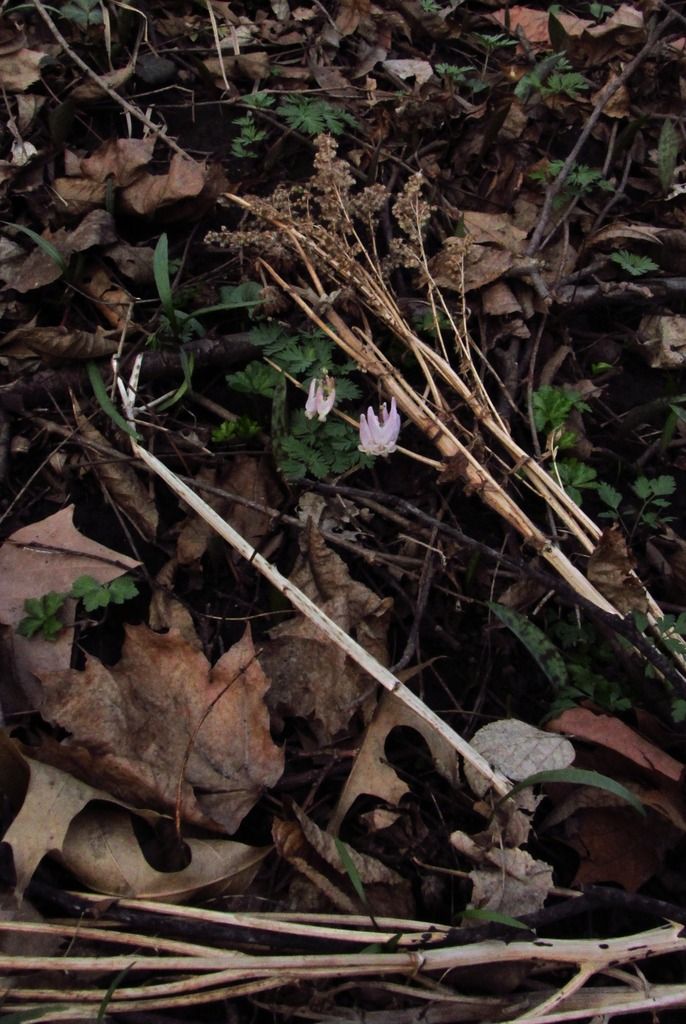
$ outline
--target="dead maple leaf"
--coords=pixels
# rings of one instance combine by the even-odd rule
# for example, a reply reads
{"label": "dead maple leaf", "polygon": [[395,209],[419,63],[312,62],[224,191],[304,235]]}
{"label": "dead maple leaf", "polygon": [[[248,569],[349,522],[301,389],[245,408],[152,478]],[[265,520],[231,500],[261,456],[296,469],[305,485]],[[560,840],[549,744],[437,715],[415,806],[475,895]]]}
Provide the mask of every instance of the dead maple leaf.
{"label": "dead maple leaf", "polygon": [[[260,655],[260,661],[273,683],[268,698],[269,705],[279,716],[296,716],[309,719],[321,743],[328,742],[345,727],[353,716],[361,709],[365,720],[371,716],[376,688],[372,680],[306,617],[300,615],[272,629]],[[386,638],[392,601],[376,595],[364,585],[353,580],[343,560],[329,548],[310,520],[301,538],[303,552],[289,578],[347,633],[355,633],[357,641],[382,664],[387,663]]]}
{"label": "dead maple leaf", "polygon": [[47,720],[69,731],[70,736],[60,744],[44,744],[35,755],[71,769],[128,803],[174,811],[179,799],[182,816],[190,822],[232,834],[258,799],[263,789],[275,784],[283,771],[283,752],[272,742],[264,696],[270,685],[257,661],[249,631],[211,668],[203,653],[192,647],[175,630],[160,636],[144,626],[127,627],[120,660],[111,669],[95,658],[87,657],[84,671],[71,670],[44,674],[41,712]]}
{"label": "dead maple leaf", "polygon": [[458,758],[454,749],[402,702],[388,692],[384,692],[372,719],[365,731],[363,740],[341,794],[335,811],[329,823],[329,831],[336,833],[350,808],[359,795],[365,794],[378,797],[392,806],[399,805],[401,798],[410,791],[408,786],[398,775],[386,758],[385,749],[386,741],[394,728],[404,727],[413,729],[422,735],[432,754],[436,770],[454,786],[459,782]]}
{"label": "dead maple leaf", "polygon": [[[14,817],[2,840],[12,851],[17,895],[21,896],[44,855],[55,855],[85,885],[96,891],[120,896],[159,899],[174,901],[200,893],[204,895],[245,891],[267,851],[226,840],[184,840],[191,861],[181,871],[157,871],[146,859],[133,829],[132,808],[113,803],[111,796],[50,765],[23,756],[16,743],[0,732],[0,789],[14,810]],[[134,813],[153,827],[163,820],[156,812],[147,810]]]}
{"label": "dead maple leaf", "polygon": [[[74,506],[70,506],[49,517],[13,533],[0,549],[0,579],[4,580],[0,593],[0,623],[16,628],[25,615],[24,602],[29,598],[41,596],[52,591],[65,592],[70,590],[74,580],[83,575],[90,575],[103,585],[141,564],[84,536],[73,525]],[[5,713],[25,711],[29,707],[34,707],[41,693],[35,678],[45,672],[66,668],[70,662],[74,635],[68,627],[53,642],[37,636],[29,639],[15,633],[12,642],[17,679],[25,696],[1,687],[2,703]],[[62,617],[66,628],[73,624],[76,601],[68,601],[63,608]]]}
{"label": "dead maple leaf", "polygon": [[645,614],[648,609],[648,600],[645,590],[634,572],[634,563],[621,530],[618,526],[614,525],[604,531],[588,561],[587,574],[589,581],[595,585],[602,595],[614,604],[622,614],[637,611]]}

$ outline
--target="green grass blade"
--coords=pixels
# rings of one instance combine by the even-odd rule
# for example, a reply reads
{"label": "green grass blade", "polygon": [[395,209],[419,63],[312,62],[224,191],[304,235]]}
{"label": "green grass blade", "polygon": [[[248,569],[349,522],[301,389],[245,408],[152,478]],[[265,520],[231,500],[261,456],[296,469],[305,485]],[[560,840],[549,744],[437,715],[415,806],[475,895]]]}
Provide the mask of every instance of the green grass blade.
{"label": "green grass blade", "polygon": [[96,1020],[96,1024],[100,1024],[104,1021],[107,1008],[116,990],[124,979],[131,971],[133,964],[131,964],[118,973],[111,983],[106,992],[98,1009]]}
{"label": "green grass blade", "polygon": [[489,608],[514,634],[524,645],[552,684],[559,689],[568,686],[568,675],[565,662],[560,652],[541,630],[524,616],[512,609],[496,602],[489,602]]}
{"label": "green grass blade", "polygon": [[174,305],[169,268],[168,239],[167,234],[163,233],[160,237],[154,250],[153,263],[154,278],[160,300],[164,311],[175,335],[178,335],[178,324]]}
{"label": "green grass blade", "polygon": [[347,845],[335,836],[334,840],[336,848],[348,876],[355,891],[365,907],[367,907],[367,899],[363,884],[358,871],[350,855]]}
{"label": "green grass blade", "polygon": [[522,930],[530,930],[528,926],[519,920],[508,915],[496,911],[479,908],[468,908],[460,913],[462,919],[481,921],[488,923],[494,923]]}
{"label": "green grass blade", "polygon": [[96,399],[101,408],[116,425],[136,440],[141,440],[141,436],[124,418],[113,404],[107,392],[103,378],[97,365],[90,361],[87,365],[87,373]]}
{"label": "green grass blade", "polygon": [[2,222],[4,225],[12,228],[26,235],[53,261],[63,274],[68,270],[68,263],[58,249],[50,242],[43,238],[31,229],[27,227],[9,222]]}
{"label": "green grass blade", "polygon": [[597,788],[608,792],[628,803],[644,817],[646,813],[641,801],[629,790],[621,784],[602,774],[591,770],[572,768],[539,771],[516,784],[505,799],[514,795],[524,789],[540,783],[555,782],[569,783]]}

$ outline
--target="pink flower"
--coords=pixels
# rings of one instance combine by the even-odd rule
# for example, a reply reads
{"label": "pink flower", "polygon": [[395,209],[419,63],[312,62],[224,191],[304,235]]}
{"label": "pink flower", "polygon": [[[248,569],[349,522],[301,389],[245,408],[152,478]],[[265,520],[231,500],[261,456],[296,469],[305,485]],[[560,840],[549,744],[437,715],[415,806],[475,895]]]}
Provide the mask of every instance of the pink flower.
{"label": "pink flower", "polygon": [[390,412],[388,411],[385,402],[380,409],[380,414],[378,418],[370,406],[366,414],[361,414],[359,427],[360,437],[359,450],[370,455],[379,455],[386,456],[395,451],[401,424],[400,417],[397,410],[395,397],[391,401]]}
{"label": "pink flower", "polygon": [[312,419],[316,414],[321,422],[325,421],[328,414],[334,406],[336,394],[334,377],[328,376],[321,378],[313,378],[310,383],[307,401],[305,407],[305,414],[308,419]]}

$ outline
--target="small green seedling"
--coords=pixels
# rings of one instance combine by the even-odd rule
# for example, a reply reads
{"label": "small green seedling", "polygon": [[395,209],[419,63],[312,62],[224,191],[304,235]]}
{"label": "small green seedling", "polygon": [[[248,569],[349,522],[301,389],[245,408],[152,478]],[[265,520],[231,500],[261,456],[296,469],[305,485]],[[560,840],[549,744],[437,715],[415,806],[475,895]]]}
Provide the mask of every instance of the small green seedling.
{"label": "small green seedling", "polygon": [[234,156],[243,159],[254,159],[259,155],[255,147],[267,137],[267,132],[257,126],[253,114],[249,112],[233,121],[234,125],[239,128],[239,135],[231,142],[231,151]]}
{"label": "small green seedling", "polygon": [[580,98],[580,93],[589,89],[591,85],[584,76],[574,70],[565,54],[556,53],[546,57],[520,79],[515,88],[515,96],[525,103],[533,93],[545,98],[549,96],[565,95],[572,100]]}
{"label": "small green seedling", "polygon": [[260,425],[254,420],[247,416],[241,416],[234,420],[225,420],[217,427],[212,430],[212,441],[216,443],[225,443],[248,440],[254,437],[260,433]]}
{"label": "small green seedling", "polygon": [[618,265],[627,273],[633,277],[638,277],[659,269],[658,264],[648,257],[632,253],[627,250],[618,250],[611,254],[610,259]]}
{"label": "small green seedling", "polygon": [[25,617],[18,623],[17,632],[21,635],[28,638],[38,635],[47,640],[55,640],[64,627],[64,624],[58,616],[68,595],[51,591],[38,598],[30,598],[24,601]]}
{"label": "small green seedling", "polygon": [[64,17],[81,28],[86,29],[103,23],[103,18],[100,0],[70,0],[61,7],[60,13]]}
{"label": "small green seedling", "polygon": [[534,424],[539,432],[545,433],[551,443],[558,449],[570,448],[576,442],[576,434],[571,431],[565,431],[564,426],[572,410],[583,412],[590,411],[590,407],[582,398],[578,392],[548,385],[544,385],[533,393],[532,400]]}
{"label": "small green seedling", "polygon": [[343,109],[335,106],[328,102],[318,98],[294,94],[277,107],[276,113],[283,118],[291,129],[310,136],[314,136],[326,133],[336,136],[341,135],[346,128],[358,128],[358,122],[353,116]]}
{"label": "small green seedling", "polygon": [[101,584],[92,577],[84,575],[74,581],[69,596],[80,600],[88,613],[100,608],[104,608],[112,604],[122,604],[138,595],[138,589],[134,581],[129,577],[125,576],[119,577],[107,584]]}
{"label": "small green seedling", "polygon": [[641,505],[636,511],[636,525],[640,524],[655,528],[659,525],[671,521],[672,517],[665,518],[660,510],[669,508],[671,503],[667,498],[676,491],[676,482],[674,477],[670,475],[662,475],[656,478],[650,479],[644,476],[639,477],[632,486],[633,493],[641,500]]}
{"label": "small green seedling", "polygon": [[28,638],[39,635],[48,640],[55,640],[64,627],[64,623],[58,616],[67,598],[73,598],[81,601],[85,610],[89,612],[115,604],[121,604],[138,595],[138,589],[135,583],[130,577],[124,576],[119,577],[107,584],[101,584],[91,576],[85,575],[76,579],[68,592],[50,592],[40,597],[27,599],[24,603],[24,609],[27,614],[18,624],[17,629],[19,634]]}
{"label": "small green seedling", "polygon": [[593,2],[589,4],[589,11],[594,20],[599,22],[609,15],[614,14],[614,9],[610,6],[601,2]]}

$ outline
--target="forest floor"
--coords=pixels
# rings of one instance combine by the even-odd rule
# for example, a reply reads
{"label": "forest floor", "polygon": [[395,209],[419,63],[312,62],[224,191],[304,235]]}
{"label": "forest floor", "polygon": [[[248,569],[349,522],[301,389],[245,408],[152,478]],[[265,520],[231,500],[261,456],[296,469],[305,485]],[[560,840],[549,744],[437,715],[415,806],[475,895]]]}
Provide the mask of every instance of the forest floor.
{"label": "forest floor", "polygon": [[4,1009],[12,1020],[404,1022],[676,1021],[685,1012],[686,678],[686,5],[655,0],[512,4],[498,0],[279,0],[4,2],[0,38],[0,82],[5,113],[0,140],[0,662]]}

